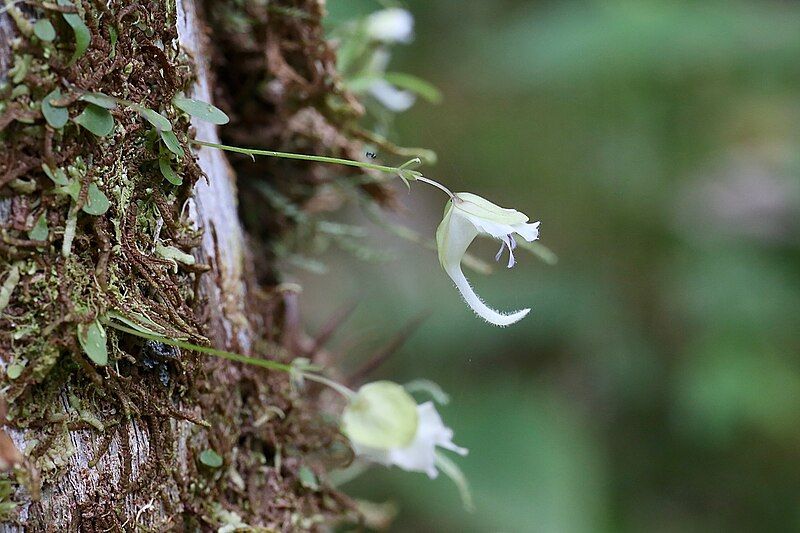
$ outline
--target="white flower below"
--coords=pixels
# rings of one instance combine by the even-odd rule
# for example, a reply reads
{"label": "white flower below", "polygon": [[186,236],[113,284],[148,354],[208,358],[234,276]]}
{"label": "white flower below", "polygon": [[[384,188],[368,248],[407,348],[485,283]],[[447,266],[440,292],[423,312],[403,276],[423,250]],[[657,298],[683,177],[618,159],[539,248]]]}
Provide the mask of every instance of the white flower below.
{"label": "white flower below", "polygon": [[411,92],[399,89],[384,79],[375,79],[369,86],[369,93],[385,107],[391,111],[397,113],[403,112],[409,109],[416,101],[416,96]]}
{"label": "white flower below", "polygon": [[385,43],[410,43],[413,39],[414,18],[410,12],[401,8],[388,8],[371,14],[367,17],[365,27],[367,35],[374,40]]}
{"label": "white flower below", "polygon": [[387,449],[372,448],[353,442],[353,448],[357,456],[370,461],[388,466],[395,465],[406,471],[413,471],[425,473],[431,478],[436,478],[438,474],[436,448],[440,447],[457,453],[463,456],[469,453],[467,449],[457,446],[452,442],[453,431],[445,426],[433,403],[429,401],[417,406],[417,412],[419,420],[417,431],[412,442],[406,446]]}
{"label": "white flower below", "polygon": [[529,218],[521,212],[511,209],[502,208],[479,196],[469,193],[457,193],[447,206],[445,214],[436,234],[440,264],[453,281],[467,303],[477,314],[488,322],[500,326],[507,326],[520,320],[528,314],[530,309],[524,309],[510,313],[502,313],[488,307],[473,290],[463,273],[461,266],[461,261],[472,241],[481,233],[501,241],[501,247],[495,259],[500,259],[505,248],[509,252],[508,269],[516,265],[513,251],[516,247],[515,234],[530,242],[538,239],[540,222],[528,223]]}
{"label": "white flower below", "polygon": [[342,419],[342,429],[348,437],[357,456],[363,459],[387,466],[395,465],[405,470],[425,473],[432,478],[437,477],[437,446],[466,456],[467,450],[452,443],[453,433],[443,422],[431,401],[417,406],[412,397],[399,385],[386,381],[380,381],[362,386],[345,409]]}

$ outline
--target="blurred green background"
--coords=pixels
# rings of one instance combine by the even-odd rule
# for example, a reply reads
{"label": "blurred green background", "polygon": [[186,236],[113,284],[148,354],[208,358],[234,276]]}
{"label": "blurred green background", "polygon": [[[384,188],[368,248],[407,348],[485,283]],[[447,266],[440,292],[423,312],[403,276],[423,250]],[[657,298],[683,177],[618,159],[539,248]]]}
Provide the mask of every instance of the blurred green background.
{"label": "blurred green background", "polygon": [[[623,1],[413,0],[403,4],[416,16],[416,42],[397,48],[390,69],[413,73],[436,84],[446,97],[439,106],[421,102],[397,118],[391,136],[397,143],[436,149],[440,163],[426,172],[455,189],[471,191],[542,221],[542,241],[560,256],[552,267],[523,252],[517,268],[487,276],[467,272],[478,293],[497,309],[534,308],[528,318],[504,331],[475,319],[438,265],[435,253],[377,233],[373,245],[396,253],[391,262],[359,262],[349,255],[323,257],[330,269],[324,277],[295,272],[304,286],[303,309],[313,327],[320,327],[335,310],[358,297],[360,306],[332,343],[345,369],[356,367],[409,320],[428,309],[433,313],[402,349],[372,376],[401,382],[422,376],[436,381],[453,396],[441,414],[471,455],[456,459],[472,483],[477,509],[472,515],[463,511],[456,490],[444,475],[432,483],[423,475],[376,468],[345,486],[350,494],[373,501],[396,501],[400,509],[392,531],[490,531],[573,532],[596,531],[800,531],[800,61],[800,3],[785,1]],[[432,237],[444,206],[444,196],[420,185],[401,197],[408,210],[393,219]],[[327,0],[332,24],[380,9],[377,1]],[[473,246],[475,254],[491,260],[496,246],[490,241]]]}

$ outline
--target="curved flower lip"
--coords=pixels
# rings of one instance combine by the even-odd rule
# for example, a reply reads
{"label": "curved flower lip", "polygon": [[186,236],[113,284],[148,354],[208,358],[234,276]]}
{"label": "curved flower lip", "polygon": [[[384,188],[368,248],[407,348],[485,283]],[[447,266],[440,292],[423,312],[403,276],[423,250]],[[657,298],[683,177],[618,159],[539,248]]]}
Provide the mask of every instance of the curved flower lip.
{"label": "curved flower lip", "polygon": [[472,308],[475,313],[490,323],[500,326],[507,326],[524,318],[530,312],[529,308],[510,313],[502,313],[488,307],[474,291],[461,270],[461,261],[469,246],[478,234],[484,234],[503,241],[510,254],[508,267],[514,266],[513,249],[516,245],[514,234],[519,235],[529,242],[538,239],[540,222],[528,223],[529,218],[524,214],[516,210],[503,208],[471,193],[457,193],[447,207],[442,222],[436,232],[438,252],[440,264],[453,281],[467,304]]}

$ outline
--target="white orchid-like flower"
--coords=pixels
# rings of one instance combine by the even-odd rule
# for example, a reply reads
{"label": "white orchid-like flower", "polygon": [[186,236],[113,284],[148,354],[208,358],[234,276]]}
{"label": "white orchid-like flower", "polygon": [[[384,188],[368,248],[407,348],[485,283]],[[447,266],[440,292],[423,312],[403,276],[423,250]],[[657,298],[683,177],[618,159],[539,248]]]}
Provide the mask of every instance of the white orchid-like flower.
{"label": "white orchid-like flower", "polygon": [[388,8],[373,13],[367,17],[365,27],[367,35],[374,40],[385,43],[410,43],[413,39],[413,34],[414,22],[413,15],[407,10],[400,8]]}
{"label": "white orchid-like flower", "polygon": [[409,91],[401,89],[390,83],[382,77],[386,71],[391,58],[391,55],[388,49],[383,47],[376,49],[366,69],[370,74],[367,90],[379,103],[391,111],[397,113],[403,112],[409,109],[416,101],[416,95]]}
{"label": "white orchid-like flower", "polygon": [[505,248],[509,252],[508,268],[514,267],[515,261],[513,252],[517,245],[514,235],[518,235],[529,242],[538,239],[540,222],[528,223],[529,217],[522,213],[513,209],[502,208],[479,196],[469,193],[455,193],[446,208],[444,217],[436,232],[436,237],[440,264],[453,281],[466,302],[477,314],[488,322],[500,326],[507,326],[520,320],[528,314],[530,309],[524,309],[510,313],[502,313],[488,307],[474,291],[461,270],[461,261],[472,241],[481,233],[501,241],[501,247],[495,259],[499,261]]}
{"label": "white orchid-like flower", "polygon": [[444,425],[433,403],[428,402],[418,405],[407,391],[400,385],[387,381],[380,381],[363,385],[352,398],[342,416],[342,430],[348,437],[357,456],[369,461],[387,466],[395,465],[405,470],[425,473],[432,479],[438,475],[437,464],[442,463],[435,448],[440,447],[463,455],[467,455],[467,450],[452,443],[453,431]]}
{"label": "white orchid-like flower", "polygon": [[406,111],[416,102],[416,96],[411,92],[399,89],[384,79],[375,79],[371,84],[369,88],[370,94],[384,106],[392,112],[399,113]]}

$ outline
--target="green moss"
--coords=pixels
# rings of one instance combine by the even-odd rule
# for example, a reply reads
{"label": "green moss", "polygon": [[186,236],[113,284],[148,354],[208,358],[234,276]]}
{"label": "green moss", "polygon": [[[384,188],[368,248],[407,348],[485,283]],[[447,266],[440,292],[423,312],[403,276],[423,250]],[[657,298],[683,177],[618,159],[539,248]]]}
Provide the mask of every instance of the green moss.
{"label": "green moss", "polygon": [[[137,111],[124,106],[113,110],[116,127],[107,137],[97,137],[72,121],[88,105],[72,87],[134,101],[167,117],[183,151],[188,154],[189,123],[186,115],[169,105],[174,95],[189,88],[191,65],[175,45],[175,2],[103,2],[81,2],[81,12],[93,37],[89,48],[69,67],[76,48],[63,31],[44,49],[34,38],[14,40],[14,64],[8,84],[0,89],[0,115],[13,118],[0,133],[0,140],[26,162],[14,193],[15,219],[0,241],[0,282],[12,265],[18,264],[19,277],[0,316],[0,347],[22,369],[13,380],[4,375],[0,387],[6,387],[10,425],[40,437],[26,451],[26,472],[40,471],[43,484],[57,482],[75,451],[70,444],[69,431],[96,431],[108,439],[128,440],[126,424],[133,417],[149,437],[148,462],[152,471],[109,491],[102,507],[117,506],[132,494],[156,494],[168,483],[178,484],[180,494],[174,517],[200,529],[238,517],[249,523],[313,527],[346,504],[324,498],[327,488],[311,492],[297,479],[308,455],[324,461],[337,438],[336,427],[321,422],[315,408],[294,395],[286,379],[255,368],[236,367],[237,382],[223,368],[185,351],[164,363],[169,380],[165,386],[156,370],[143,362],[141,342],[108,330],[108,366],[96,367],[85,356],[76,337],[77,324],[88,324],[115,311],[135,322],[156,322],[160,332],[198,344],[208,344],[195,311],[203,308],[196,291],[202,266],[172,259],[196,254],[200,235],[181,210],[201,173],[189,156],[173,167],[183,181],[177,188],[164,179],[158,165],[162,140]],[[188,462],[195,465],[202,450],[212,446],[224,460],[223,468],[192,470],[186,478],[170,478],[159,465],[174,464],[174,418],[193,418],[197,449],[189,449]],[[64,100],[52,103],[68,110],[70,118],[60,131],[50,128],[41,114],[41,100],[59,86]],[[109,200],[108,209],[94,214],[81,210],[93,185]],[[65,30],[61,14],[35,2],[36,18],[47,17],[60,30]],[[271,317],[256,319],[266,339],[280,334],[280,321]],[[264,415],[263,403],[288,414],[285,419],[272,418],[256,429],[249,426]],[[70,214],[75,219],[75,234],[67,258],[61,252]],[[48,231],[44,242],[27,238],[44,215]],[[280,505],[261,497],[266,490],[280,492]],[[62,409],[63,390],[71,390],[70,409]],[[226,518],[212,511],[220,503],[233,514]],[[118,22],[120,9],[138,5]],[[111,71],[102,79],[91,76],[106,67]],[[155,250],[169,249],[172,257],[162,258]],[[224,9],[240,11],[240,5],[226,2]],[[104,450],[98,449],[91,462],[101,461]],[[310,47],[302,53],[323,54],[318,47]],[[0,516],[5,509],[0,487]]]}

